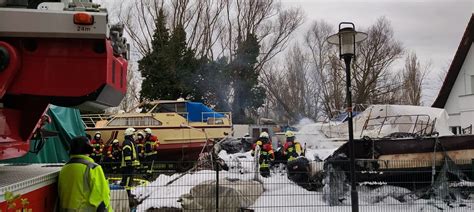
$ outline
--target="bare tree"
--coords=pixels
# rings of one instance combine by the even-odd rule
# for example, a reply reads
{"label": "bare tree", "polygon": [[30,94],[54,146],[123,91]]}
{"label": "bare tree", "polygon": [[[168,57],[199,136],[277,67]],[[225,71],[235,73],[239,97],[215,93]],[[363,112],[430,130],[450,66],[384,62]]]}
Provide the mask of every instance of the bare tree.
{"label": "bare tree", "polygon": [[[303,21],[303,11],[298,8],[282,8],[278,0],[197,0],[193,1],[183,0],[132,0],[121,4],[116,16],[118,20],[125,23],[125,28],[133,46],[132,51],[142,56],[147,55],[151,50],[151,40],[156,27],[155,20],[161,8],[165,12],[167,19],[167,27],[171,31],[179,25],[184,27],[186,34],[186,44],[200,58],[216,61],[221,58],[226,58],[231,64],[236,57],[237,47],[250,35],[256,35],[259,48],[259,54],[254,70],[261,76],[274,74],[266,71],[264,67],[286,48],[292,37],[291,36]],[[227,92],[230,105],[232,102],[234,93],[232,89]]]}
{"label": "bare tree", "polygon": [[265,84],[269,93],[269,98],[273,104],[276,114],[284,117],[288,120],[294,122],[306,117],[313,119],[317,119],[320,114],[319,104],[320,100],[320,92],[318,84],[310,76],[310,66],[309,59],[303,51],[299,44],[295,44],[291,50],[286,54],[285,67],[282,73],[265,76]]}
{"label": "bare tree", "polygon": [[432,90],[433,92],[437,94],[440,90],[445,81],[447,75],[452,61],[449,61],[448,63],[447,61],[443,67],[440,71],[433,75],[429,74],[433,77],[432,78],[428,80],[433,82],[434,83],[429,83],[427,87],[427,89]]}
{"label": "bare tree", "polygon": [[299,9],[292,8],[283,10],[275,0],[198,0],[194,1],[180,0],[165,1],[161,0],[134,0],[121,6],[117,16],[119,20],[125,23],[126,30],[132,40],[133,45],[142,56],[148,53],[151,49],[150,45],[157,15],[160,8],[164,10],[168,18],[168,26],[172,29],[180,23],[184,27],[187,33],[187,42],[189,47],[196,52],[198,56],[214,59],[226,56],[232,61],[238,43],[249,34],[256,34],[261,44],[261,55],[256,69],[261,69],[263,65],[273,58],[285,48],[290,36],[303,21],[303,12]]}
{"label": "bare tree", "polygon": [[426,76],[428,72],[429,65],[422,67],[417,57],[416,53],[412,52],[414,53],[410,53],[406,56],[404,69],[401,74],[402,76],[403,89],[401,89],[403,92],[403,96],[402,103],[406,104],[415,105],[421,105],[422,94],[423,86]]}
{"label": "bare tree", "polygon": [[261,55],[258,63],[256,67],[257,70],[261,70],[263,66],[286,48],[294,31],[302,24],[303,20],[303,11],[298,8],[293,8],[285,10],[278,8],[275,15],[277,17],[273,20],[269,19],[269,23],[263,25],[257,34],[261,42]]}
{"label": "bare tree", "polygon": [[[401,96],[399,91],[402,85],[400,76],[392,71],[391,66],[393,62],[400,58],[403,53],[403,49],[400,43],[394,39],[394,33],[389,21],[383,17],[378,19],[376,23],[368,28],[368,40],[358,45],[357,52],[357,58],[353,61],[352,75],[354,94],[354,100],[353,104],[360,105],[358,104],[391,103],[399,103]],[[307,32],[305,38],[305,42],[311,53],[311,65],[314,81],[317,82],[321,95],[321,100],[320,104],[323,108],[326,116],[331,118],[343,109],[345,100],[345,66],[339,59],[338,52],[335,47],[326,42],[327,37],[333,33],[332,27],[323,21],[315,21]]]}
{"label": "bare tree", "polygon": [[[269,63],[266,67],[264,74],[261,75],[260,82],[264,85],[267,92],[267,96],[265,108],[267,110],[266,115],[270,116],[269,109],[272,113],[271,115],[278,121],[285,121],[289,120],[293,117],[296,117],[297,115],[293,113],[290,105],[285,103],[284,94],[286,91],[283,85],[286,83],[284,79],[284,73],[278,69],[275,65],[270,65]],[[274,74],[267,74],[272,73]]]}
{"label": "bare tree", "polygon": [[367,29],[368,39],[360,44],[357,49],[357,57],[353,64],[352,73],[354,84],[354,103],[359,104],[391,103],[396,100],[387,97],[393,97],[392,93],[397,91],[400,87],[400,83],[396,80],[397,76],[390,71],[391,64],[403,55],[403,49],[401,43],[394,38],[394,33],[389,21],[384,17],[378,19],[376,23]]}
{"label": "bare tree", "polygon": [[450,64],[453,62],[451,61],[450,61],[446,63],[441,70],[436,76],[435,74],[435,83],[439,85],[439,88],[441,88],[441,87],[444,82],[449,70],[450,66]]}
{"label": "bare tree", "polygon": [[311,70],[310,74],[321,94],[321,104],[324,109],[325,115],[330,118],[337,112],[343,108],[344,100],[344,73],[341,64],[336,55],[336,50],[333,45],[329,44],[326,40],[333,32],[333,28],[328,23],[323,20],[318,21],[314,21],[305,36],[305,43],[311,53]]}
{"label": "bare tree", "polygon": [[163,5],[163,1],[145,0],[139,1],[131,1],[122,4],[118,7],[118,11],[115,15],[118,20],[125,25],[125,30],[127,34],[131,40],[132,47],[142,56],[150,52],[151,50],[151,39],[155,28],[155,20],[158,15],[159,9],[159,5]]}

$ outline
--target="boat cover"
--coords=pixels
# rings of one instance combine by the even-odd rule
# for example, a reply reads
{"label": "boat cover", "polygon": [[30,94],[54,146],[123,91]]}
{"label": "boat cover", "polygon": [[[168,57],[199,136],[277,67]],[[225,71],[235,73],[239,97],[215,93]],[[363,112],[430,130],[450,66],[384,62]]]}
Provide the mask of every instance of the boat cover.
{"label": "boat cover", "polygon": [[192,122],[206,122],[208,118],[221,118],[225,117],[223,113],[216,112],[211,109],[205,105],[201,103],[197,102],[186,102],[186,108],[188,115],[188,120]]}
{"label": "boat cover", "polygon": [[[440,136],[444,136],[453,135],[448,126],[448,113],[443,109],[429,107],[406,105],[372,105],[366,109],[366,110],[354,117],[353,125],[354,133],[354,138],[358,139],[367,136],[372,138],[388,136],[393,133],[415,133],[425,128],[427,124],[431,125],[434,122],[434,128],[430,126],[425,129],[426,133],[433,132],[438,132]],[[347,137],[347,122],[341,123],[332,123],[322,126],[321,131],[330,138],[336,138]]]}
{"label": "boat cover", "polygon": [[[29,153],[22,157],[5,160],[0,161],[0,163],[63,163],[69,161],[68,149],[69,151],[69,144],[72,138],[81,135],[85,135],[85,129],[81,119],[79,110],[77,109],[56,106],[50,105],[47,113],[51,118],[51,123],[45,126],[46,130],[58,132],[58,136],[55,136],[47,138],[43,147],[37,154],[29,152]],[[30,151],[39,141],[31,139],[30,144]]]}

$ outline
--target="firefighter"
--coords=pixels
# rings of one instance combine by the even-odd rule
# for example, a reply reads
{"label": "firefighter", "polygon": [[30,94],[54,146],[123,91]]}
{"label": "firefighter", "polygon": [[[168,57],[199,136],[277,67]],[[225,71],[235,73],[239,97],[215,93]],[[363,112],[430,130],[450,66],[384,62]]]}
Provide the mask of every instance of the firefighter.
{"label": "firefighter", "polygon": [[302,150],[301,145],[299,142],[295,141],[295,133],[291,131],[286,131],[285,135],[286,139],[286,141],[284,145],[283,153],[287,161],[288,162],[293,160],[300,156],[302,154]]}
{"label": "firefighter", "polygon": [[122,179],[120,185],[125,187],[130,198],[132,193],[130,191],[133,180],[134,169],[140,165],[140,162],[138,161],[138,157],[134,143],[134,139],[135,129],[133,128],[127,128],[124,133],[124,140],[122,144],[121,159],[121,163]]}
{"label": "firefighter", "polygon": [[260,174],[264,177],[269,177],[270,175],[270,164],[275,158],[275,157],[272,145],[267,132],[262,132],[254,145],[252,152],[252,155],[255,155],[255,150],[256,146],[260,146],[259,163]]}
{"label": "firefighter", "polygon": [[59,196],[59,211],[112,211],[110,204],[110,195],[109,184],[105,177],[101,166],[95,163],[89,156],[93,151],[93,149],[88,138],[84,136],[80,136],[72,139],[70,152],[70,159],[68,163],[63,166],[59,174],[58,186]]}
{"label": "firefighter", "polygon": [[146,128],[145,131],[146,134],[145,139],[145,149],[144,147],[145,153],[145,164],[144,168],[146,169],[148,174],[152,174],[151,173],[153,169],[154,162],[157,158],[157,151],[160,143],[159,142],[156,136],[152,134],[152,132],[150,128]]}
{"label": "firefighter", "polygon": [[119,166],[120,168],[120,159],[121,151],[118,139],[114,139],[112,143],[110,144],[105,148],[106,150],[104,157],[104,161],[103,165],[107,167],[109,171],[111,171],[114,173],[116,173],[118,169]]}
{"label": "firefighter", "polygon": [[146,135],[143,131],[139,131],[137,134],[137,139],[135,140],[136,150],[138,156],[138,160],[140,161],[141,166],[139,167],[140,171],[140,172],[144,170],[145,170],[144,163],[143,163],[145,159],[145,152],[144,148],[145,144],[145,139]]}
{"label": "firefighter", "polygon": [[108,173],[111,171],[112,171],[113,166],[112,147],[112,143],[111,143],[104,147],[103,157],[102,155],[102,161],[101,165],[102,165],[105,172]]}
{"label": "firefighter", "polygon": [[102,158],[104,146],[104,143],[101,137],[101,132],[97,131],[94,136],[91,142],[91,144],[93,147],[93,151],[91,155],[91,159],[92,157],[96,163],[100,163]]}
{"label": "firefighter", "polygon": [[121,157],[121,149],[120,144],[118,139],[114,139],[110,148],[111,148],[112,162],[112,171],[113,173],[117,173],[120,167]]}

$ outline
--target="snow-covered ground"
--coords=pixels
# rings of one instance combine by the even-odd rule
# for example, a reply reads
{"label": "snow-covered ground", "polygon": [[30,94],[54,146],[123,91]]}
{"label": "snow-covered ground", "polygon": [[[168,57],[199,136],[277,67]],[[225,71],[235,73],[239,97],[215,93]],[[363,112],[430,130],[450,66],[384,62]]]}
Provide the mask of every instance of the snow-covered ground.
{"label": "snow-covered ground", "polygon": [[[181,176],[181,174],[175,174],[170,176],[164,175],[160,175],[156,180],[145,186],[138,187],[131,192],[140,200],[145,199],[136,210],[140,211],[144,211],[150,208],[172,207],[181,208],[181,204],[177,201],[181,195],[190,193],[191,188],[206,181],[212,180],[216,180],[216,171],[210,170],[203,170]],[[222,179],[226,178],[231,179],[250,180],[254,178],[253,167],[253,158],[250,152],[244,153],[239,153],[230,155],[225,153],[225,151],[221,151],[221,155],[229,167],[229,171],[219,171],[219,178]],[[174,180],[170,185],[165,185]]]}
{"label": "snow-covered ground", "polygon": [[[285,211],[347,211],[351,209],[349,192],[345,193],[338,206],[332,206],[324,199],[325,191],[309,191],[297,185],[288,179],[285,173],[274,169],[269,178],[258,177],[263,184],[264,192],[250,208],[260,211],[276,212]],[[407,189],[388,185],[383,185],[376,188],[371,188],[364,186],[359,187],[359,197],[360,211],[380,211],[389,212],[412,211],[439,211],[443,210],[454,211],[474,211],[474,196],[467,200],[461,199],[454,203],[448,205],[441,200],[427,199],[421,199]],[[161,175],[153,182],[145,186],[136,188],[133,192],[139,199],[145,199],[136,210],[144,211],[150,208],[158,208],[167,207],[182,208],[178,201],[179,197],[190,192],[191,188],[203,182],[210,180],[216,180],[216,172],[211,170],[204,170],[184,175],[175,174],[171,176]],[[297,135],[297,140],[307,146],[306,157],[313,162],[316,158],[325,159],[344,142],[328,139],[320,133],[318,129],[321,125],[316,123],[303,125]],[[255,162],[250,152],[229,154],[224,150],[219,153],[219,157],[223,159],[229,167],[229,171],[219,171],[219,178],[250,180],[255,178]],[[171,180],[175,181],[167,185]]]}
{"label": "snow-covered ground", "polygon": [[[309,191],[291,182],[284,173],[273,172],[270,178],[258,178],[263,182],[264,192],[250,208],[256,211],[281,212],[292,210],[297,211],[346,211],[350,210],[350,199],[349,192],[345,194],[340,206],[329,206],[325,200],[323,191]],[[427,199],[419,199],[408,190],[403,188],[388,185],[384,185],[374,189],[370,189],[364,186],[359,187],[359,197],[360,211],[371,211],[400,212],[400,210],[411,211],[431,211],[444,210],[467,211],[474,210],[474,200],[461,200],[449,206],[441,200]],[[191,174],[187,174],[183,176],[169,185],[165,186],[170,181],[177,178],[180,174],[175,174],[171,176],[161,175],[153,182],[146,186],[136,188],[133,192],[140,199],[147,197],[138,208],[138,211],[144,211],[150,208],[172,207],[177,208],[182,208],[178,200],[180,196],[190,193],[192,187],[208,180],[216,180],[216,172],[211,170],[203,170]],[[218,155],[224,159],[229,166],[229,171],[219,171],[219,178],[250,180],[254,178],[254,164],[250,152],[233,154],[227,154],[224,150]]]}

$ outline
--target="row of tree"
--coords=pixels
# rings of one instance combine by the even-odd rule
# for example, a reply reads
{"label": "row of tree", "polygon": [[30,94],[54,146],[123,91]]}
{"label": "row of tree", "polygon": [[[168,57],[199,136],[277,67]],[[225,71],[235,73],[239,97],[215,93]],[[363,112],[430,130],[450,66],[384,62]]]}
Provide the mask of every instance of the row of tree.
{"label": "row of tree", "polygon": [[140,92],[141,100],[170,99],[184,98],[196,101],[202,101],[208,104],[213,105],[220,109],[233,112],[233,117],[236,122],[246,122],[246,112],[254,112],[262,105],[265,98],[265,92],[258,82],[259,73],[256,69],[260,48],[256,35],[252,34],[247,34],[245,39],[241,39],[238,44],[232,62],[226,57],[221,57],[216,60],[205,55],[197,56],[196,50],[189,47],[186,38],[186,33],[181,22],[170,32],[166,25],[166,16],[163,9],[159,9],[156,25],[151,43],[151,50],[144,55],[139,61],[139,70],[144,78]]}
{"label": "row of tree", "polygon": [[132,40],[134,45],[141,57],[138,68],[143,78],[140,100],[163,99],[175,99],[180,97],[203,102],[214,106],[220,110],[233,111],[234,122],[250,122],[253,118],[258,116],[257,111],[266,99],[265,90],[259,80],[261,70],[268,62],[283,50],[292,33],[302,23],[302,12],[298,9],[282,9],[279,4],[272,1],[245,1],[241,0],[213,1],[162,1],[136,0],[129,4],[121,5],[118,19],[126,24],[126,29]]}
{"label": "row of tree", "polygon": [[[304,117],[309,117],[315,120],[323,117],[330,118],[339,113],[345,106],[345,77],[344,64],[339,59],[337,47],[326,42],[326,38],[336,32],[329,24],[322,20],[314,21],[310,28],[306,31],[303,43],[296,43],[286,54],[282,70],[275,66],[263,72],[262,81],[270,95],[268,101],[270,109],[264,110],[266,116],[281,117],[281,121],[286,120],[298,120]],[[406,53],[400,42],[395,39],[393,30],[387,18],[381,17],[371,26],[365,30],[368,34],[368,39],[357,46],[356,55],[351,68],[353,96],[353,104],[364,106],[372,104],[400,104],[421,105],[422,89],[424,80],[429,69],[429,65],[422,66],[415,53]],[[405,64],[402,70],[395,70],[392,65],[406,54]]]}
{"label": "row of tree", "polygon": [[[193,1],[177,0],[167,1],[145,0],[135,0],[130,3],[121,5],[118,17],[125,25],[134,47],[141,58],[138,62],[138,69],[142,77],[140,100],[167,99],[176,99],[181,97],[215,106],[219,110],[233,112],[234,123],[249,123],[262,116],[269,117],[282,121],[295,121],[305,117],[316,119],[323,117],[332,117],[344,108],[345,91],[344,66],[339,59],[337,49],[326,42],[326,38],[336,31],[324,21],[315,21],[305,33],[304,40],[300,42],[290,39],[296,30],[303,22],[302,10],[293,8],[284,9],[274,0],[259,1],[255,0],[201,0]],[[422,86],[428,66],[422,67],[414,52],[406,55],[405,68],[401,71],[393,71],[392,64],[403,56],[406,52],[399,41],[395,39],[392,27],[387,19],[381,18],[366,30],[369,38],[357,47],[357,57],[353,63],[353,98],[355,104],[376,104],[383,103],[420,104]],[[135,90],[131,91],[123,104],[129,107],[131,100],[136,100],[137,85],[128,85]],[[292,47],[285,51],[292,41]]]}

